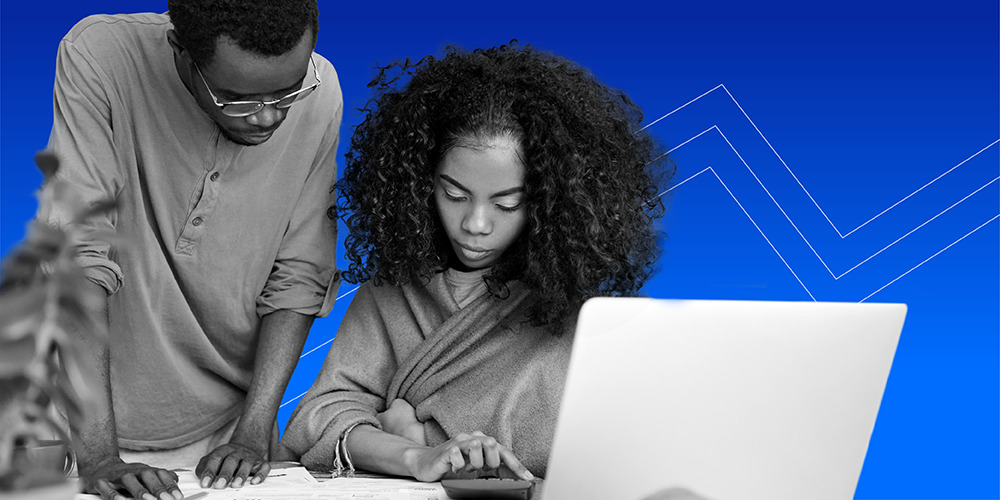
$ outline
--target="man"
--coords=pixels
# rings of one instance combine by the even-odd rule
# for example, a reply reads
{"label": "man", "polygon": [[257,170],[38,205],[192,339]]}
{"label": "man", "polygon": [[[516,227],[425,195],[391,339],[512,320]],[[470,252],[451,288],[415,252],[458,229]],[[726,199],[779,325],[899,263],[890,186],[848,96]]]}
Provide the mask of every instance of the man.
{"label": "man", "polygon": [[[98,313],[110,326],[111,346],[91,346],[100,369],[98,412],[79,430],[79,467],[85,490],[111,499],[126,491],[132,498],[182,498],[171,468],[195,466],[203,485],[219,488],[261,482],[269,472],[267,461],[278,406],[314,317],[330,312],[339,282],[335,266],[335,223],[325,215],[331,205],[342,102],[337,76],[330,62],[313,52],[318,28],[316,0],[170,0],[168,14],[98,15],[79,22],[60,43],[54,91],[54,123],[49,145],[61,159],[60,173],[90,202],[115,199],[115,211],[87,222],[90,238],[79,243],[79,259],[89,279],[108,294]],[[56,202],[42,207],[40,216],[55,224],[67,224],[66,211]]]}

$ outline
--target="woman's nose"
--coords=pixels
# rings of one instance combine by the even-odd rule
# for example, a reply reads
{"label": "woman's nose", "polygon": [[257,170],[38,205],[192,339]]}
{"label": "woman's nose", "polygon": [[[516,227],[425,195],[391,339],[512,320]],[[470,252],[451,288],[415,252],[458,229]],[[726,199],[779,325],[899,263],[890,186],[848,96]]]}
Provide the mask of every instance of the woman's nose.
{"label": "woman's nose", "polygon": [[489,234],[492,230],[492,222],[486,208],[477,206],[472,209],[466,216],[463,221],[463,229],[472,234]]}

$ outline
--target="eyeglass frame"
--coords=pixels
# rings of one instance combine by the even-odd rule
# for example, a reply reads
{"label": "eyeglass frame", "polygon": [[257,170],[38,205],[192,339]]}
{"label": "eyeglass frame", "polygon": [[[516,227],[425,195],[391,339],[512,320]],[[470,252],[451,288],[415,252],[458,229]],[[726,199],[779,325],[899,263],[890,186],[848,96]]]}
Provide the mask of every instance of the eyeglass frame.
{"label": "eyeglass frame", "polygon": [[[208,91],[214,103],[224,115],[235,118],[251,116],[258,113],[269,105],[274,105],[280,109],[287,109],[300,100],[299,98],[292,99],[287,106],[278,106],[278,103],[286,99],[298,96],[304,93],[307,95],[319,87],[322,82],[318,72],[318,67],[314,60],[314,56],[310,55],[310,64],[312,65],[316,82],[308,87],[301,88],[277,99],[268,101],[257,100],[220,102],[217,96],[215,95],[196,62],[192,61],[205,87]],[[248,104],[254,104],[258,107],[253,111],[248,113],[242,113],[234,115],[226,113],[225,107],[233,105],[245,105]]]}

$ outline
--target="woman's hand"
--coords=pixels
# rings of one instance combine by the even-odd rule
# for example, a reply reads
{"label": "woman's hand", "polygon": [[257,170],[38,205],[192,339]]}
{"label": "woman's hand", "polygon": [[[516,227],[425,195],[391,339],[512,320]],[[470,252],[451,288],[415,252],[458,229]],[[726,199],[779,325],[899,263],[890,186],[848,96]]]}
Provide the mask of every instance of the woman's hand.
{"label": "woman's hand", "polygon": [[415,409],[406,401],[402,399],[394,399],[387,410],[381,413],[376,416],[385,432],[403,437],[418,444],[427,446],[423,425],[417,418],[415,414]]}
{"label": "woman's hand", "polygon": [[535,478],[508,449],[491,437],[479,432],[468,434],[460,434],[442,444],[432,448],[411,448],[404,458],[412,476],[418,480],[426,482],[437,481],[449,474],[476,472],[486,475],[503,475],[502,468],[508,469],[517,478],[528,480]]}

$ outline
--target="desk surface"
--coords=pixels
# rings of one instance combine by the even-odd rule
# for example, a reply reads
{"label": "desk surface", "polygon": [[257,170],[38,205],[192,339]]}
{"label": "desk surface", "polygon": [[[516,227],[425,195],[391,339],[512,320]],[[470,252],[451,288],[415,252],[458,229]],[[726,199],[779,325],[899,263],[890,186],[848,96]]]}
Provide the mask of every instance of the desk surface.
{"label": "desk surface", "polygon": [[[450,500],[439,482],[427,483],[409,479],[359,471],[351,477],[332,478],[329,473],[307,471],[298,464],[289,462],[272,462],[272,470],[267,480],[260,484],[218,490],[201,488],[192,470],[176,470],[179,477],[178,484],[187,498],[202,493],[196,500],[273,500],[310,499],[333,500],[364,498],[370,500]],[[97,495],[76,494],[74,500],[101,500]],[[26,497],[32,500],[67,499],[65,488],[59,497]],[[540,488],[536,487],[535,499],[540,498]]]}

